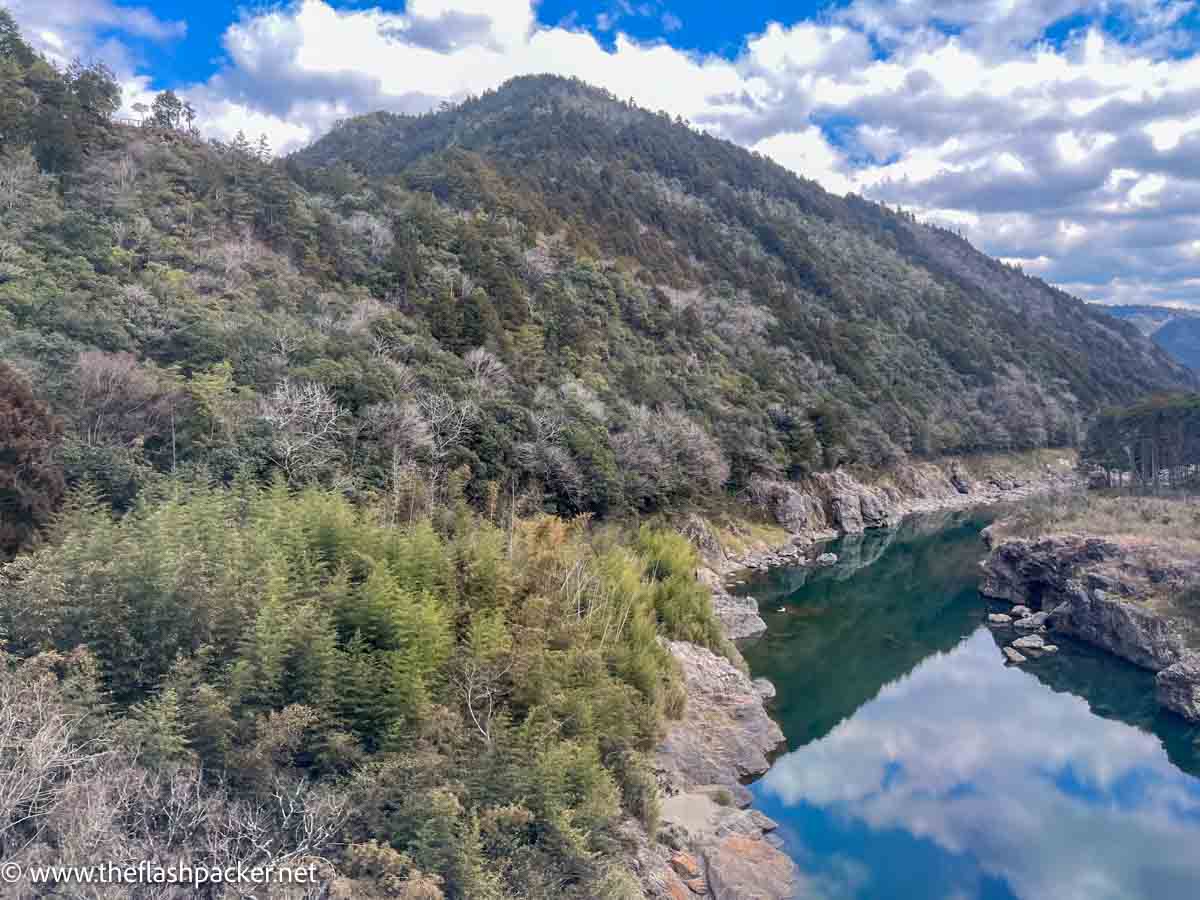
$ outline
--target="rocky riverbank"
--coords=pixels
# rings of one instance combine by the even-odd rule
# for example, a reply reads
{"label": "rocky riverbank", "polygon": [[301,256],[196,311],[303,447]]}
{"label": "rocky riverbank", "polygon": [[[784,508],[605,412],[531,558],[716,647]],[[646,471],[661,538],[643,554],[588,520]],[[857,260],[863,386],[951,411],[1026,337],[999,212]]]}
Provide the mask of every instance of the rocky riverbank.
{"label": "rocky riverbank", "polygon": [[1036,495],[1081,488],[1081,482],[1074,469],[1074,457],[1065,452],[1046,462],[1030,462],[1012,458],[908,464],[862,482],[844,470],[820,474],[800,483],[772,482],[755,486],[759,503],[786,532],[786,541],[774,545],[760,541],[733,553],[725,549],[711,523],[692,515],[681,527],[701,552],[708,566],[698,574],[712,589],[714,610],[731,640],[749,639],[767,630],[753,598],[731,596],[726,588],[747,571],[762,571],[773,567],[829,564],[838,561],[813,553],[814,546],[840,536],[860,534],[869,529],[892,527],[910,515],[1020,501]]}
{"label": "rocky riverbank", "polygon": [[[1111,538],[1085,534],[1058,534],[1030,539],[999,540],[985,563],[981,591],[990,598],[1014,604],[1018,612],[1011,623],[991,617],[993,626],[1031,632],[1030,637],[1061,634],[1095,645],[1137,665],[1156,672],[1156,698],[1161,705],[1191,720],[1200,720],[1200,619],[1186,598],[1200,581],[1200,558],[1184,550],[1180,544],[1164,544],[1141,537]],[[1008,647],[1023,652],[1018,640]]]}
{"label": "rocky riverbank", "polygon": [[[672,724],[656,755],[656,770],[663,802],[658,840],[650,840],[640,829],[630,828],[634,864],[647,896],[656,900],[677,900],[706,895],[721,900],[785,900],[801,895],[800,874],[773,834],[777,825],[761,813],[747,808],[752,796],[744,784],[768,771],[770,755],[782,745],[784,736],[763,705],[775,689],[761,678],[753,681],[740,667],[704,648],[681,642],[667,644],[683,671],[688,703],[683,718]],[[730,640],[754,637],[766,630],[754,598],[732,596],[725,586],[745,570],[819,563],[814,547],[820,541],[896,524],[907,515],[1021,499],[1029,495],[1076,486],[1072,459],[1063,455],[1061,462],[1033,467],[1002,463],[972,468],[956,463],[910,465],[866,483],[843,471],[820,475],[802,484],[758,485],[760,502],[788,534],[783,543],[757,542],[736,552],[727,551],[713,525],[699,516],[688,517],[681,528],[701,551],[707,565],[697,573],[713,590],[713,608]]]}

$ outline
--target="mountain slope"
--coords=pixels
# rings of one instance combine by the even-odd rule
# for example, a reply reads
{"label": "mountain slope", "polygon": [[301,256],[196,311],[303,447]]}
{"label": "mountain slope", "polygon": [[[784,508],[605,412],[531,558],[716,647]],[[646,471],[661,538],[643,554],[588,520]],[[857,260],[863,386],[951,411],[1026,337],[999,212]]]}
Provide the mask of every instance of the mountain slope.
{"label": "mountain slope", "polygon": [[1200,312],[1167,307],[1127,305],[1098,307],[1109,315],[1131,323],[1176,359],[1196,371],[1200,371]]}
{"label": "mountain slope", "polygon": [[[1138,335],[1063,293],[989,259],[949,232],[932,229],[857,198],[838,199],[765,159],[570,80],[535,77],[517,79],[495,92],[432,116],[406,117],[380,113],[345,122],[290,161],[299,171],[344,162],[373,177],[388,177],[464,209],[503,209],[537,229],[562,224],[572,244],[625,264],[679,316],[690,312],[710,336],[732,321],[755,324],[723,347],[746,370],[745,350],[773,357],[766,371],[754,371],[757,389],[778,394],[773,401],[800,411],[831,402],[852,416],[867,410],[886,438],[881,453],[936,452],[1070,439],[1079,415],[1115,399],[1192,383],[1193,376]],[[864,441],[881,439],[867,426]]]}

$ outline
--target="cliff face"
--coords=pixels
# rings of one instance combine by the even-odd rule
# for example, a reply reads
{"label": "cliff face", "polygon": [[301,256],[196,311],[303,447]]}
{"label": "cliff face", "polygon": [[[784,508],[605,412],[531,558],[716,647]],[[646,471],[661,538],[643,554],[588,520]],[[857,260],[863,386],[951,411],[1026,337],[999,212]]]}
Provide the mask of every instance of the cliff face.
{"label": "cliff face", "polygon": [[835,533],[854,534],[872,528],[889,527],[910,514],[1016,500],[1049,490],[1070,488],[1078,484],[1071,455],[1065,453],[1052,463],[1023,465],[1013,462],[977,463],[970,467],[958,460],[905,464],[873,478],[862,480],[845,470],[822,473],[797,483],[772,482],[758,485],[757,492],[761,502],[780,525],[794,534],[819,538]]}
{"label": "cliff face", "polygon": [[984,565],[983,594],[1046,613],[1044,628],[1090,643],[1157,674],[1156,695],[1160,704],[1192,720],[1200,720],[1200,648],[1196,624],[1180,599],[1187,587],[1200,579],[1200,561],[1186,558],[1176,549],[1131,539],[1107,539],[1070,533],[1031,540],[1008,540],[995,547]]}

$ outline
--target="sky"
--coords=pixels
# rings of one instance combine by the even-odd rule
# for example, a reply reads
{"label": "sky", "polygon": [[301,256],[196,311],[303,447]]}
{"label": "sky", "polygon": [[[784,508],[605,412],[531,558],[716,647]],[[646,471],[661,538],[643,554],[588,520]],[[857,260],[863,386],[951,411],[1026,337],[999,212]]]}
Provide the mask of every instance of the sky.
{"label": "sky", "polygon": [[1200,0],[846,0],[835,4],[770,0],[411,0],[374,5],[346,0],[235,3],[153,0],[137,5],[108,0],[0,0],[13,12],[29,39],[53,60],[106,61],[122,81],[127,109],[170,87],[194,103],[203,132],[216,138],[266,134],[277,153],[292,151],[324,133],[336,119],[379,109],[418,113],[493,87],[518,74],[551,72],[578,77],[759,152],[840,194],[852,192],[911,211],[920,219],[959,228],[975,245],[1090,301],[1200,306]]}

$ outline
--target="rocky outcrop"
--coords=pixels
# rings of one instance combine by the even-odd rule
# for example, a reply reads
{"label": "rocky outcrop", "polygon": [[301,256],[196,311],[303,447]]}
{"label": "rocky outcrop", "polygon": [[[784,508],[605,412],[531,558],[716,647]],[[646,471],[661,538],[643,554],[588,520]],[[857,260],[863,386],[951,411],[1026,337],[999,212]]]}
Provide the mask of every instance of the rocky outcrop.
{"label": "rocky outcrop", "polygon": [[764,774],[769,768],[768,756],[785,740],[780,727],[766,714],[761,694],[749,677],[727,660],[704,648],[685,642],[669,642],[668,647],[682,669],[688,701],[683,718],[671,725],[657,753],[656,764],[662,784],[670,791],[688,791],[703,786],[720,785],[740,804],[748,804],[752,797],[742,781]]}
{"label": "rocky outcrop", "polygon": [[1193,721],[1200,721],[1200,655],[1194,651],[1186,651],[1180,659],[1156,674],[1156,698],[1159,704]]}
{"label": "rocky outcrop", "polygon": [[1156,672],[1156,694],[1159,704],[1200,722],[1200,653],[1188,644],[1196,632],[1196,625],[1171,599],[1200,578],[1200,562],[1177,559],[1179,552],[1136,539],[1114,540],[1079,534],[1061,534],[1030,540],[1008,540],[998,544],[983,565],[982,594],[1037,611],[1014,622],[1013,627],[1032,634],[1012,642],[1013,650],[1034,656],[1048,646],[1040,632],[1063,634],[1101,648],[1139,666]]}
{"label": "rocky outcrop", "polygon": [[973,478],[962,461],[904,464],[867,482],[843,469],[817,474],[798,482],[761,482],[756,487],[756,498],[776,522],[793,534],[813,535],[831,530],[848,535],[892,525],[910,513],[959,508],[1028,496],[1036,492],[1077,487],[1080,482],[1068,458],[1064,457],[1061,465],[1015,475],[1007,471],[985,472],[980,478]]}
{"label": "rocky outcrop", "polygon": [[1184,644],[1178,625],[1169,617],[1143,606],[1134,598],[1124,598],[1098,588],[1088,589],[1078,582],[1070,582],[1066,594],[1066,600],[1053,610],[1047,622],[1054,630],[1102,648],[1139,666],[1157,671],[1172,665],[1179,660],[1184,650]]}

